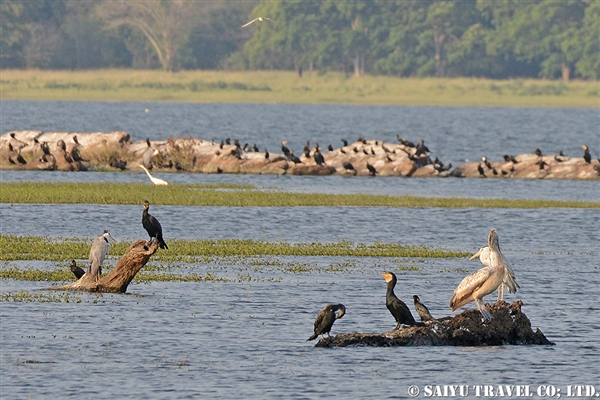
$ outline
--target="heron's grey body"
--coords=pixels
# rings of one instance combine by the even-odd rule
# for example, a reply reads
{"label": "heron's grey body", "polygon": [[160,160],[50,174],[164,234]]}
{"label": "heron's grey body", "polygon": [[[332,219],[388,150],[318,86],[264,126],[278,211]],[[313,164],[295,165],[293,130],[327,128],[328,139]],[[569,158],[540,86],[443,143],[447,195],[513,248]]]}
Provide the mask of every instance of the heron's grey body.
{"label": "heron's grey body", "polygon": [[93,243],[90,251],[89,260],[89,265],[88,269],[87,274],[93,276],[97,281],[101,274],[101,267],[110,247],[110,241],[116,242],[106,229],[103,234],[96,238]]}

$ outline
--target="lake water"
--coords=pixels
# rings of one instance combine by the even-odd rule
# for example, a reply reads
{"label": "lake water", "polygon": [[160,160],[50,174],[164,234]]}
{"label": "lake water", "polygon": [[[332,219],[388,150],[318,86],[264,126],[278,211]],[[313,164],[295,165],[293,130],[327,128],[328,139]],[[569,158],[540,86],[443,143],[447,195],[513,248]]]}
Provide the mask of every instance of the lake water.
{"label": "lake water", "polygon": [[[407,398],[410,385],[470,385],[469,397],[475,397],[474,385],[529,385],[536,399],[539,385],[553,385],[565,396],[568,385],[593,385],[600,393],[600,256],[600,211],[577,209],[466,209],[347,207],[248,207],[244,208],[155,206],[150,210],[162,223],[166,239],[244,238],[292,242],[380,242],[422,245],[476,252],[485,242],[490,228],[498,229],[502,249],[513,266],[522,289],[506,296],[509,302],[520,298],[535,330],[538,326],[556,346],[504,346],[477,348],[436,347],[319,349],[308,341],[317,312],[326,302],[344,303],[348,314],[334,324],[332,332],[387,332],[395,323],[385,306],[385,282],[379,273],[386,269],[398,273],[397,295],[413,309],[411,296],[417,293],[435,316],[451,315],[448,303],[453,291],[465,274],[482,266],[477,260],[328,257],[262,257],[174,266],[198,274],[211,273],[228,281],[220,282],[131,284],[128,295],[70,294],[71,302],[1,302],[0,398],[16,398]],[[360,135],[393,141],[396,133],[415,141],[423,137],[434,154],[453,163],[480,157],[484,151],[493,160],[506,153],[532,152],[535,147],[579,155],[581,143],[588,143],[595,157],[600,146],[598,110],[190,104],[134,103],[2,102],[2,130],[84,131],[126,130],[136,139],[158,139],[185,134],[219,140],[228,136],[275,149],[286,138],[298,151],[306,140],[327,142]],[[600,200],[599,182],[505,180],[246,176],[236,175],[156,174],[174,183],[250,183],[264,190],[279,189],[307,192],[358,193],[577,200]],[[146,237],[141,225],[141,206],[0,204],[1,233],[93,238],[106,228],[120,241]],[[1,181],[145,181],[144,175],[132,173],[0,172]],[[0,293],[26,292],[59,297],[61,293],[36,291],[51,283],[2,280]],[[3,262],[4,267],[67,268],[66,262],[10,262]],[[307,272],[291,274],[286,265],[310,266]],[[111,253],[108,264],[115,264],[119,255]]]}

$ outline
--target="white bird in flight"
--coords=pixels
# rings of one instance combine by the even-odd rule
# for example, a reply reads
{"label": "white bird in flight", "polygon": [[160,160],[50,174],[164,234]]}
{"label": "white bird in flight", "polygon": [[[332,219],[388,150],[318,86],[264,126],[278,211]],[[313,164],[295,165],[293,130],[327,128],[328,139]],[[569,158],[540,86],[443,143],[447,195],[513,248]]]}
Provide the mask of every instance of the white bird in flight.
{"label": "white bird in flight", "polygon": [[492,314],[487,310],[484,309],[483,297],[491,293],[500,287],[507,274],[505,259],[500,250],[498,236],[496,230],[492,229],[489,234],[488,239],[488,246],[490,250],[489,264],[468,276],[464,278],[455,290],[452,298],[449,304],[453,311],[467,304],[474,300],[485,321],[493,318]]}
{"label": "white bird in flight", "polygon": [[241,26],[242,28],[247,26],[258,20],[260,22],[262,22],[266,20],[268,21],[272,21],[273,23],[273,20],[269,18],[265,17],[257,17],[251,21]]}
{"label": "white bird in flight", "polygon": [[146,173],[149,178],[154,185],[168,185],[168,182],[166,181],[152,176],[149,172],[142,164],[138,164],[138,166],[142,168]]}

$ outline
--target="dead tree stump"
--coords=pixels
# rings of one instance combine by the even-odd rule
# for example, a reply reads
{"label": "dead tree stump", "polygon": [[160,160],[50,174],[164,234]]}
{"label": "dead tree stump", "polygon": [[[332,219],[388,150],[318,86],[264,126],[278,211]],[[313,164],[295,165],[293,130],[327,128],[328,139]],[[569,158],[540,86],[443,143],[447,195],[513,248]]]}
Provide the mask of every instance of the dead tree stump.
{"label": "dead tree stump", "polygon": [[532,344],[553,345],[538,328],[534,333],[530,321],[526,315],[521,311],[522,301],[518,300],[511,304],[501,302],[491,305],[486,305],[486,309],[492,313],[493,317],[492,321],[482,321],[481,313],[476,309],[467,310],[453,317],[446,317],[426,322],[424,326],[412,326],[379,334],[360,333],[356,332],[343,333],[327,338],[322,338],[314,347],[376,346],[374,347],[408,346],[487,346]]}
{"label": "dead tree stump", "polygon": [[159,246],[157,241],[148,242],[144,240],[136,240],[128,249],[125,253],[118,261],[115,267],[111,272],[96,280],[96,277],[85,274],[75,282],[59,287],[47,288],[53,290],[82,290],[94,292],[117,293],[125,293],[128,286],[139,270],[143,268],[151,257],[157,250]]}

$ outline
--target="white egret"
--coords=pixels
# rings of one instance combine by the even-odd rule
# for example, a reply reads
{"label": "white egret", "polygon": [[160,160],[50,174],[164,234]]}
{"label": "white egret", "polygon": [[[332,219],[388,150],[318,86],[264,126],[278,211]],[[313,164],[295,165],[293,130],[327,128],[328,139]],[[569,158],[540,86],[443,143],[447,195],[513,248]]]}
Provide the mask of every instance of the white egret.
{"label": "white egret", "polygon": [[488,244],[490,251],[489,264],[468,276],[464,278],[455,290],[452,298],[449,304],[453,311],[474,300],[478,309],[486,320],[494,318],[491,313],[483,308],[483,297],[496,290],[502,283],[505,277],[506,269],[503,257],[500,250],[497,231],[493,228],[488,235]]}
{"label": "white egret", "polygon": [[110,234],[106,229],[103,234],[96,238],[93,243],[90,251],[89,260],[89,265],[88,269],[87,274],[93,276],[97,282],[101,274],[101,267],[110,246],[110,241],[117,242]]}
{"label": "white egret", "polygon": [[265,17],[257,17],[251,21],[241,26],[242,28],[247,26],[251,24],[256,21],[262,22],[266,20],[268,21],[272,21],[273,23],[273,20],[269,18]]}
{"label": "white egret", "polygon": [[[513,271],[508,262],[504,258],[503,263],[505,267],[505,273],[501,287],[498,288],[498,301],[504,300],[504,292],[505,286],[508,286],[508,291],[515,294],[520,287],[517,282]],[[479,257],[481,263],[487,266],[490,266],[490,262],[489,258],[491,252],[489,246],[484,246],[468,260],[472,260]]]}
{"label": "white egret", "polygon": [[151,181],[154,185],[168,185],[168,182],[167,182],[163,180],[152,176],[149,172],[142,164],[138,164],[138,166],[142,168],[145,172]]}

